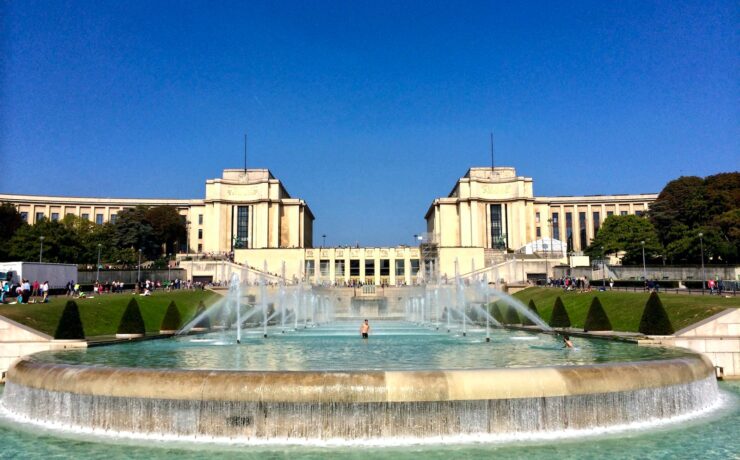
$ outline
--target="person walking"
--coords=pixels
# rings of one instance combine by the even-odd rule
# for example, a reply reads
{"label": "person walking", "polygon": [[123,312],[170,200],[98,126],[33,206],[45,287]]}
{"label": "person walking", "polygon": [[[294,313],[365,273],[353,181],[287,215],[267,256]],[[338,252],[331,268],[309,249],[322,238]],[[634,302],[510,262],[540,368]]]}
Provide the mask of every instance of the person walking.
{"label": "person walking", "polygon": [[369,323],[367,319],[365,319],[363,324],[361,325],[360,329],[361,335],[363,339],[367,339],[369,338],[369,334],[370,328]]}

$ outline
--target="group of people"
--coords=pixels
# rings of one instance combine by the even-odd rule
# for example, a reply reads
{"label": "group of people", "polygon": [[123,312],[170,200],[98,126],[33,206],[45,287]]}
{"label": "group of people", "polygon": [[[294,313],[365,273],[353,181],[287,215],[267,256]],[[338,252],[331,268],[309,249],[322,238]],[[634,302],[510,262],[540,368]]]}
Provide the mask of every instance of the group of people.
{"label": "group of people", "polygon": [[577,277],[564,276],[560,278],[548,278],[548,286],[559,287],[567,291],[572,291],[576,290],[580,292],[590,292],[591,290],[590,282],[587,276]]}
{"label": "group of people", "polygon": [[45,303],[49,301],[49,282],[44,280],[43,284],[36,280],[31,284],[28,279],[23,279],[19,285],[15,288],[15,292],[11,292],[12,284],[8,281],[3,281],[0,291],[0,303],[5,303],[6,299],[10,298],[12,294],[15,294],[16,302],[21,304],[36,303]]}

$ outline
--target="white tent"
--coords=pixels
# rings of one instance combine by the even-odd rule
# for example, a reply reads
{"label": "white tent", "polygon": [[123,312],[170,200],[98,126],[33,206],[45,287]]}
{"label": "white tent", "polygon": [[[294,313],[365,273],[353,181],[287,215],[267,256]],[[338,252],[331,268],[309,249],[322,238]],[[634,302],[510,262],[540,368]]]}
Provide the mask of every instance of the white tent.
{"label": "white tent", "polygon": [[529,243],[517,251],[518,253],[531,254],[535,253],[542,254],[551,254],[556,257],[565,257],[567,254],[567,244],[557,239],[545,238],[543,239],[539,239]]}

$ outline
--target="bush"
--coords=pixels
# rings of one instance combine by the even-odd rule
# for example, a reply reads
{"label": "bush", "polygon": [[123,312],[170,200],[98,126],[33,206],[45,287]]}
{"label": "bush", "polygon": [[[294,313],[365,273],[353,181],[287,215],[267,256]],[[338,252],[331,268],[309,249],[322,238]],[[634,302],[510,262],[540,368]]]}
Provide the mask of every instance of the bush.
{"label": "bush", "polygon": [[670,335],[674,333],[674,329],[657,293],[653,292],[648,299],[645,306],[639,326],[639,332],[648,335]]}
{"label": "bush", "polygon": [[519,315],[515,308],[512,306],[507,306],[505,320],[507,325],[508,324],[521,324],[521,319],[520,321]]}
{"label": "bush", "polygon": [[124,312],[118,327],[117,334],[140,334],[144,335],[146,331],[144,321],[141,314],[139,305],[135,298],[132,298]]}
{"label": "bush", "polygon": [[[210,329],[211,325],[209,316],[205,315],[194,327],[199,328]],[[206,307],[202,299],[199,303],[195,313],[196,318],[206,311]]]}
{"label": "bush", "polygon": [[494,302],[492,306],[491,311],[491,316],[492,316],[494,320],[501,324],[505,324],[505,321],[502,313],[501,312],[498,302]]}
{"label": "bush", "polygon": [[[528,304],[528,309],[535,315],[539,317],[539,314],[535,303],[533,299],[530,299],[529,303]],[[535,323],[525,315],[522,315],[522,324],[525,325],[531,326],[535,325]]]}
{"label": "bush", "polygon": [[566,328],[571,326],[571,322],[567,312],[562,301],[560,297],[558,296],[555,301],[551,316],[549,325],[552,327]]}
{"label": "bush", "polygon": [[85,336],[84,331],[79,312],[78,306],[75,301],[69,300],[66,304],[54,335],[54,339],[65,340],[76,340],[74,339],[84,340]]}
{"label": "bush", "polygon": [[181,316],[175,302],[171,301],[167,309],[161,324],[160,330],[164,331],[179,330],[181,326]]}
{"label": "bush", "polygon": [[612,326],[608,317],[598,297],[594,297],[589,308],[584,325],[584,331],[608,331],[612,330]]}

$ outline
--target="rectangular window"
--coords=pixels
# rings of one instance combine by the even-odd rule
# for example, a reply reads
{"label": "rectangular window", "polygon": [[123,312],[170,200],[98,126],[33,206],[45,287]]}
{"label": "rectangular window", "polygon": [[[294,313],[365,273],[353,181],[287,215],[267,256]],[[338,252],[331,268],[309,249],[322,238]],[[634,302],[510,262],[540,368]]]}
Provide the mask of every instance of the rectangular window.
{"label": "rectangular window", "polygon": [[375,274],[375,260],[373,259],[367,259],[369,260],[365,260],[365,276],[367,277],[376,275]]}
{"label": "rectangular window", "polygon": [[535,222],[539,224],[540,222],[540,213],[538,212],[536,212],[535,217]]}
{"label": "rectangular window", "polygon": [[249,206],[237,206],[237,222],[236,235],[234,247],[239,249],[240,248],[248,248],[248,236],[249,238],[248,230],[249,210]]}
{"label": "rectangular window", "polygon": [[641,210],[637,210],[639,211],[635,211],[635,215],[642,217],[643,215],[643,211]]}
{"label": "rectangular window", "polygon": [[102,225],[103,223],[103,214],[96,214],[95,221],[96,224],[98,225]]}
{"label": "rectangular window", "polygon": [[405,260],[396,260],[395,263],[395,276],[398,277],[403,277],[405,274]]}
{"label": "rectangular window", "polygon": [[624,216],[628,215],[628,211],[620,211],[620,216]]}
{"label": "rectangular window", "polygon": [[357,259],[351,259],[350,262],[350,276],[353,277],[359,277],[360,275],[360,261]]}
{"label": "rectangular window", "polygon": [[316,261],[308,259],[310,260],[305,260],[305,278],[309,278],[313,276],[315,272],[315,262]]}
{"label": "rectangular window", "polygon": [[581,251],[586,248],[588,244],[587,237],[586,216],[586,212],[579,212],[579,225],[580,247]]}
{"label": "rectangular window", "polygon": [[21,219],[25,222],[28,223],[28,212],[20,212]]}
{"label": "rectangular window", "polygon": [[410,259],[411,269],[410,274],[411,276],[415,276],[418,274],[420,265],[419,263],[419,259]]}
{"label": "rectangular window", "polygon": [[557,240],[560,240],[559,216],[559,214],[554,212],[551,219],[553,234],[553,238]]}
{"label": "rectangular window", "polygon": [[204,215],[200,214],[198,216],[198,224],[201,225],[203,224],[203,216]]}
{"label": "rectangular window", "polygon": [[111,214],[110,218],[110,222],[113,224],[115,224],[117,220],[117,214]]}
{"label": "rectangular window", "polygon": [[198,229],[198,239],[202,239],[203,237],[203,229]]}
{"label": "rectangular window", "polygon": [[44,220],[44,216],[45,217],[43,212],[36,212],[36,217],[35,221],[38,222],[40,222]]}
{"label": "rectangular window", "polygon": [[536,236],[537,238],[541,238],[541,229],[538,225],[538,227],[536,227]]}
{"label": "rectangular window", "polygon": [[59,213],[52,213],[51,216],[52,221],[56,221],[55,222],[59,220]]}
{"label": "rectangular window", "polygon": [[614,215],[614,211],[607,211],[607,218],[613,215]]}
{"label": "rectangular window", "polygon": [[338,277],[344,277],[345,273],[345,261],[340,259],[341,260],[335,260],[335,276]]}
{"label": "rectangular window", "polygon": [[503,234],[502,217],[502,204],[490,204],[490,218],[491,240],[491,247],[497,249],[502,249],[506,248],[505,234]]}
{"label": "rectangular window", "polygon": [[85,220],[89,220],[90,218],[90,217],[89,213],[82,213],[81,216],[81,218]]}
{"label": "rectangular window", "polygon": [[200,242],[197,246],[198,250],[199,253],[203,252],[203,246]]}
{"label": "rectangular window", "polygon": [[320,275],[323,277],[328,277],[330,273],[330,260],[326,259],[322,259],[321,261],[320,259]]}
{"label": "rectangular window", "polygon": [[573,247],[573,217],[572,212],[565,212],[566,228],[566,237],[567,247],[570,252]]}
{"label": "rectangular window", "polygon": [[600,227],[600,212],[596,211],[594,212],[593,213],[593,235],[596,236]]}
{"label": "rectangular window", "polygon": [[380,276],[390,276],[390,260],[386,259],[381,259],[380,262]]}

